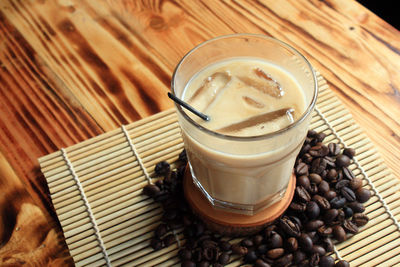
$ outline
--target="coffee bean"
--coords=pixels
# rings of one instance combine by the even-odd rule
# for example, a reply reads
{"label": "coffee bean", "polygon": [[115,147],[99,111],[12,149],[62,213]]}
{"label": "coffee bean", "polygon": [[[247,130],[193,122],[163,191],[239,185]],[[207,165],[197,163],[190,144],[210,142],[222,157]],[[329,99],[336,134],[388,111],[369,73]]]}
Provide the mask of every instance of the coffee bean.
{"label": "coffee bean", "polygon": [[318,186],[318,193],[321,195],[323,195],[330,190],[330,187],[328,182],[324,180],[323,181],[322,180]]}
{"label": "coffee bean", "polygon": [[335,143],[329,143],[328,146],[329,151],[329,155],[334,156],[336,156],[340,154],[341,148],[339,144]]}
{"label": "coffee bean", "polygon": [[351,181],[352,180],[356,178],[353,172],[347,167],[343,167],[342,171],[343,175],[344,178]]}
{"label": "coffee bean", "polygon": [[312,172],[309,176],[309,179],[311,183],[314,183],[318,185],[322,180],[322,178],[319,174],[313,173]]}
{"label": "coffee bean", "polygon": [[345,214],[345,218],[349,218],[353,216],[354,212],[353,211],[350,207],[346,206],[342,208],[344,209],[343,210]]}
{"label": "coffee bean", "polygon": [[324,197],[319,195],[314,195],[312,198],[313,202],[314,200],[322,210],[326,210],[330,209],[330,204],[328,200]]}
{"label": "coffee bean", "polygon": [[337,209],[330,209],[326,211],[323,217],[324,222],[328,224],[334,221],[338,215],[339,213]]}
{"label": "coffee bean", "polygon": [[319,227],[317,231],[319,235],[323,237],[327,237],[331,235],[333,231],[331,227],[324,225],[320,227]]}
{"label": "coffee bean", "polygon": [[322,240],[322,244],[323,244],[326,251],[329,252],[333,252],[334,248],[334,244],[332,240],[330,239],[332,238],[327,237],[323,239]]}
{"label": "coffee bean", "polygon": [[296,212],[304,212],[306,209],[306,203],[301,203],[291,202],[290,207],[289,205],[290,209],[291,209]]}
{"label": "coffee bean", "polygon": [[358,232],[358,228],[356,224],[349,220],[345,220],[343,224],[343,226],[344,230],[348,233],[355,234]]}
{"label": "coffee bean", "polygon": [[293,252],[297,250],[298,248],[298,242],[296,238],[295,237],[291,237],[287,239],[286,245],[287,249],[289,252]]}
{"label": "coffee bean", "polygon": [[187,248],[182,248],[179,252],[178,254],[180,258],[182,261],[186,260],[190,260],[192,256],[191,250],[190,250]]}
{"label": "coffee bean", "polygon": [[248,248],[249,248],[253,246],[254,244],[252,240],[248,238],[246,238],[242,240],[240,244],[242,244],[240,245]]}
{"label": "coffee bean", "polygon": [[318,145],[311,147],[309,151],[308,152],[311,156],[316,157],[323,157],[328,155],[329,151],[328,147],[324,145],[320,144],[322,145]]}
{"label": "coffee bean", "polygon": [[182,260],[181,266],[184,267],[196,267],[196,263],[190,260],[184,260],[183,262]]}
{"label": "coffee bean", "polygon": [[311,265],[309,266],[317,266],[319,265],[320,257],[319,253],[315,253],[311,254],[310,260],[309,264]]}
{"label": "coffee bean", "polygon": [[226,241],[222,241],[219,243],[219,247],[220,247],[222,251],[228,251],[230,250],[232,246],[230,242]]}
{"label": "coffee bean", "polygon": [[313,173],[320,174],[326,169],[327,165],[327,160],[323,158],[317,158],[313,160],[311,164],[311,172]]}
{"label": "coffee bean", "polygon": [[354,202],[348,203],[347,206],[352,209],[354,213],[361,213],[365,211],[365,208],[363,204],[356,201]]}
{"label": "coffee bean", "polygon": [[256,246],[260,245],[263,241],[263,236],[259,234],[255,234],[257,235],[253,236],[253,244]]}
{"label": "coffee bean", "polygon": [[331,207],[334,208],[338,209],[343,207],[346,203],[346,199],[342,197],[337,197],[333,198],[330,202]]}
{"label": "coffee bean", "polygon": [[311,183],[311,184],[308,190],[310,194],[314,195],[318,193],[318,185],[314,183]]}
{"label": "coffee bean", "polygon": [[310,201],[311,197],[307,191],[303,186],[296,186],[295,192],[297,197],[303,202],[307,202]]}
{"label": "coffee bean", "polygon": [[196,267],[209,267],[210,266],[210,262],[206,261],[203,261],[199,262],[197,265],[196,263]]}
{"label": "coffee bean", "polygon": [[169,246],[175,242],[176,242],[175,236],[172,234],[171,234],[167,235],[167,236],[163,238],[163,243],[166,245],[164,246]]}
{"label": "coffee bean", "polygon": [[308,235],[305,233],[301,233],[299,237],[298,238],[298,242],[301,248],[305,251],[310,251],[312,248],[313,244],[312,240],[309,235]]}
{"label": "coffee bean", "polygon": [[350,165],[351,161],[351,159],[346,155],[341,154],[336,157],[336,161],[335,162],[337,167],[346,167]]}
{"label": "coffee bean", "polygon": [[325,255],[321,257],[320,256],[319,266],[322,267],[333,267],[335,265],[335,261],[331,256]]}
{"label": "coffee bean", "polygon": [[250,250],[244,257],[245,264],[246,263],[254,263],[257,259],[258,258],[254,250]]}
{"label": "coffee bean", "polygon": [[248,252],[248,251],[247,247],[242,246],[238,244],[233,244],[231,247],[232,252],[235,254],[243,256],[247,254]]}
{"label": "coffee bean", "polygon": [[349,180],[343,180],[345,179],[338,181],[335,185],[335,189],[339,191],[344,187],[348,186],[350,182]]}
{"label": "coffee bean", "polygon": [[302,162],[296,166],[295,171],[297,176],[306,175],[308,175],[308,165]]}
{"label": "coffee bean", "polygon": [[353,216],[352,221],[359,227],[363,226],[367,224],[369,220],[368,216],[362,213],[355,213]]}
{"label": "coffee bean", "polygon": [[333,229],[333,234],[334,238],[340,242],[342,242],[346,240],[347,238],[345,230],[339,225],[335,225],[334,227],[333,225],[332,231]]}
{"label": "coffee bean", "polygon": [[298,264],[307,258],[306,253],[302,252],[304,251],[298,250],[293,253],[293,260],[295,264]]}
{"label": "coffee bean", "polygon": [[365,188],[361,188],[357,189],[355,193],[356,195],[357,200],[362,203],[363,203],[367,202],[370,198],[371,196],[371,194],[370,190],[369,190]]}
{"label": "coffee bean", "polygon": [[225,265],[229,262],[230,258],[230,257],[229,253],[225,252],[223,252],[218,258],[218,262],[223,265]]}
{"label": "coffee bean", "polygon": [[271,259],[276,259],[282,256],[284,253],[285,252],[283,248],[274,248],[276,249],[272,249],[268,251],[267,250],[266,256]]}
{"label": "coffee bean", "polygon": [[299,236],[300,232],[300,228],[298,224],[289,219],[289,218],[285,216],[280,219],[279,220],[279,225],[284,232],[290,236],[294,236],[295,237]]}
{"label": "coffee bean", "polygon": [[350,265],[347,261],[343,260],[341,260],[337,262],[334,266],[335,267],[350,267]]}
{"label": "coffee bean", "polygon": [[338,174],[336,170],[337,169],[331,169],[327,172],[326,177],[326,179],[329,181],[333,182],[336,181]]}
{"label": "coffee bean", "polygon": [[269,239],[269,243],[272,249],[273,248],[279,248],[283,246],[283,241],[282,237],[278,233],[274,232],[273,231]]}
{"label": "coffee bean", "polygon": [[160,188],[156,185],[152,184],[150,184],[146,185],[143,189],[143,193],[148,196],[150,197],[154,197],[161,193],[161,192]]}
{"label": "coffee bean", "polygon": [[356,190],[360,188],[361,186],[362,188],[362,179],[358,178],[355,177],[355,178],[350,181],[349,185],[351,189],[355,191]]}
{"label": "coffee bean", "polygon": [[310,185],[310,181],[308,177],[306,175],[302,175],[302,176],[297,177],[297,185],[300,186],[305,187],[303,188],[308,189]]}
{"label": "coffee bean", "polygon": [[265,244],[259,244],[261,245],[257,246],[256,251],[257,254],[260,255],[264,254],[268,251],[269,247]]}
{"label": "coffee bean", "polygon": [[329,201],[336,197],[337,195],[337,193],[335,191],[331,190],[330,190],[326,192],[322,195]]}
{"label": "coffee bean", "polygon": [[255,263],[254,262],[254,267],[269,267],[272,265],[270,265],[262,260],[263,259],[257,259]]}
{"label": "coffee bean", "polygon": [[274,266],[281,267],[286,266],[288,266],[292,263],[293,259],[293,254],[289,253],[291,254],[287,254],[278,259],[274,262]]}
{"label": "coffee bean", "polygon": [[317,232],[316,230],[314,231],[310,231],[306,233],[310,236],[310,237],[313,243],[315,244],[319,242],[320,237]]}
{"label": "coffee bean", "polygon": [[157,163],[154,170],[155,170],[155,173],[160,176],[163,175],[165,175],[169,173],[171,169],[170,170],[170,165],[169,163],[165,161],[160,161],[162,162]]}
{"label": "coffee bean", "polygon": [[318,245],[313,245],[312,250],[311,248],[311,253],[316,253],[320,255],[321,256],[325,255],[326,253],[326,251],[322,246]]}
{"label": "coffee bean", "polygon": [[324,223],[322,220],[312,220],[310,221],[305,225],[305,229],[308,231],[315,231],[320,227],[325,224]]}
{"label": "coffee bean", "polygon": [[348,202],[352,202],[356,200],[356,196],[354,192],[348,187],[343,187],[341,190],[341,194]]}
{"label": "coffee bean", "polygon": [[346,148],[343,150],[343,154],[347,156],[352,159],[356,154],[356,153],[355,149],[351,148]]}
{"label": "coffee bean", "polygon": [[161,224],[158,226],[157,227],[155,230],[155,232],[154,232],[156,237],[160,238],[166,234],[167,232],[167,225],[162,223],[163,224]]}
{"label": "coffee bean", "polygon": [[325,139],[326,135],[325,133],[321,132],[320,132],[315,135],[315,139],[319,142],[321,142]]}
{"label": "coffee bean", "polygon": [[306,208],[306,213],[309,219],[315,219],[319,216],[320,212],[320,209],[317,203],[313,201],[311,201],[307,203]]}
{"label": "coffee bean", "polygon": [[158,250],[164,247],[163,242],[158,238],[153,238],[152,240],[151,238],[150,245],[154,250]]}

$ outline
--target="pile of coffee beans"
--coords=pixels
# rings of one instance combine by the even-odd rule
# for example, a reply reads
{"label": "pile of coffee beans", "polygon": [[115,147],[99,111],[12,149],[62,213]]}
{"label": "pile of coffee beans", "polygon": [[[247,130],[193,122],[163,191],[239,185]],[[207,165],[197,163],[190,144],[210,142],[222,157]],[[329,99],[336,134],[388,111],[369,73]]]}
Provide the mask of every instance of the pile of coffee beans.
{"label": "pile of coffee beans", "polygon": [[342,149],[337,143],[324,144],[323,140],[327,135],[310,130],[307,136],[295,163],[296,185],[294,197],[289,207],[279,219],[258,233],[244,238],[239,242],[231,243],[228,238],[208,230],[204,223],[192,213],[183,195],[182,182],[187,161],[185,150],[180,154],[178,167],[172,170],[170,165],[165,161],[158,163],[155,167],[156,174],[162,178],[155,183],[144,187],[144,194],[148,195],[161,204],[163,208],[162,222],[155,230],[151,245],[153,249],[158,250],[168,246],[176,242],[173,230],[183,229],[186,242],[180,247],[179,256],[183,266],[223,266],[227,264],[233,259],[241,258],[243,262],[257,266],[328,266],[344,267],[350,264],[344,260],[336,261],[328,254],[334,250],[334,242],[342,242],[359,231],[359,227],[364,226],[368,221],[368,217],[363,213],[365,209],[363,203],[369,200],[371,193],[368,189],[362,187],[362,180],[354,175],[349,167],[355,154],[355,150],[351,148]]}

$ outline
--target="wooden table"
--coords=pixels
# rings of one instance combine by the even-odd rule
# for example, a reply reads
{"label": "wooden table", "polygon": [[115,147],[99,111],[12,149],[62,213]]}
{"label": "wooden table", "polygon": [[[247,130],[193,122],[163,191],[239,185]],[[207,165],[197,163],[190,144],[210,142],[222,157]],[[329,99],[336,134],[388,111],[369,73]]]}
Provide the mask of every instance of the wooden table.
{"label": "wooden table", "polygon": [[42,156],[166,109],[173,105],[166,95],[170,86],[171,75],[180,58],[194,46],[212,37],[238,32],[260,33],[278,38],[296,47],[327,80],[331,88],[345,104],[357,122],[373,142],[396,177],[400,177],[400,91],[400,36],[398,31],[356,2],[347,0],[237,1],[100,1],[61,0],[47,1],[1,0],[0,5],[0,243],[0,265],[12,266],[28,263],[37,266],[73,265],[52,205],[46,181],[41,173],[37,159]]}

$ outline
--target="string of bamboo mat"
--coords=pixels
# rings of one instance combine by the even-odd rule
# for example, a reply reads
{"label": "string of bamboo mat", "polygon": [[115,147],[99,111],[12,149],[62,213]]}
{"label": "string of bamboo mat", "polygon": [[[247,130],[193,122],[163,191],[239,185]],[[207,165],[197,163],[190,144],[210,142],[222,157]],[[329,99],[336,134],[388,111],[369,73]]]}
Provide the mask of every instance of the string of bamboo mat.
{"label": "string of bamboo mat", "polygon": [[[174,231],[177,243],[155,252],[149,245],[153,232],[160,222],[162,210],[159,204],[142,194],[142,188],[155,178],[154,167],[157,162],[165,160],[174,166],[183,147],[180,131],[175,110],[168,110],[114,130],[40,158],[39,162],[48,184],[54,206],[63,230],[66,241],[76,266],[151,266],[155,265],[170,266],[179,264],[178,252],[179,246],[185,243],[182,228]],[[355,148],[357,152],[354,162],[350,167],[356,176],[363,179],[363,185],[372,190],[373,195],[366,205],[366,213],[371,220],[360,232],[346,241],[335,245],[334,258],[348,260],[352,266],[400,266],[400,226],[400,183],[390,172],[370,141],[353,120],[350,114],[330,89],[324,79],[318,74],[319,95],[310,128],[327,134],[325,142],[336,142],[343,146]],[[239,266],[243,263],[233,256],[228,266]]]}

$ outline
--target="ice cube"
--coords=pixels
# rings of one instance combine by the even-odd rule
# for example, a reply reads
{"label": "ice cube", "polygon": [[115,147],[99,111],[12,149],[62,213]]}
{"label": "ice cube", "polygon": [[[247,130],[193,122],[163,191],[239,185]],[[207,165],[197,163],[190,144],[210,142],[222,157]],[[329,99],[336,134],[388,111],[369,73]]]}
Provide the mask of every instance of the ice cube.
{"label": "ice cube", "polygon": [[279,98],[283,96],[284,92],[281,87],[281,85],[268,74],[263,71],[263,70],[259,68],[256,68],[252,71],[256,74],[257,78],[253,78],[245,76],[238,76],[239,79],[244,83],[255,88],[263,93],[267,94],[276,98]]}
{"label": "ice cube", "polygon": [[197,101],[196,108],[203,111],[212,104],[218,95],[222,90],[229,82],[231,80],[231,76],[226,72],[216,72],[210,76],[205,79],[203,83],[187,101],[189,103],[193,103]]}
{"label": "ice cube", "polygon": [[248,96],[242,96],[242,97],[245,102],[246,103],[251,106],[259,109],[265,107],[265,104],[261,103],[253,98]]}
{"label": "ice cube", "polygon": [[236,132],[246,128],[252,127],[260,124],[275,120],[284,116],[288,116],[286,115],[291,114],[295,111],[291,108],[285,108],[257,115],[236,123],[234,123],[219,129],[216,131],[223,133]]}

